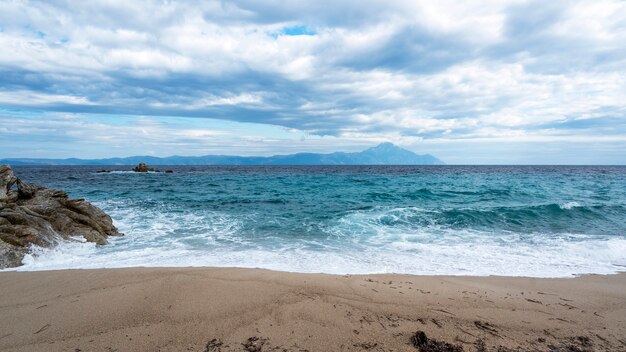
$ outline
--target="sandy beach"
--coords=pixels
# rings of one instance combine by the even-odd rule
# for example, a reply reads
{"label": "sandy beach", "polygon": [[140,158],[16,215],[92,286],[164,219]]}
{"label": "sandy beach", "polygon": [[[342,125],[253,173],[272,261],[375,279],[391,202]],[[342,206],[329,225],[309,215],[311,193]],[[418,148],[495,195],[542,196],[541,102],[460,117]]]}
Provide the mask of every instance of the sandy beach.
{"label": "sandy beach", "polygon": [[572,279],[550,279],[491,277],[437,277],[398,275],[373,275],[343,276],[276,272],[257,269],[189,268],[131,268],[127,269],[77,270],[31,272],[1,272],[0,280],[0,351],[375,351],[417,351],[410,337],[423,330],[431,346],[440,346],[445,342],[463,347],[465,351],[500,350],[626,351],[626,274],[602,276],[591,275]]}

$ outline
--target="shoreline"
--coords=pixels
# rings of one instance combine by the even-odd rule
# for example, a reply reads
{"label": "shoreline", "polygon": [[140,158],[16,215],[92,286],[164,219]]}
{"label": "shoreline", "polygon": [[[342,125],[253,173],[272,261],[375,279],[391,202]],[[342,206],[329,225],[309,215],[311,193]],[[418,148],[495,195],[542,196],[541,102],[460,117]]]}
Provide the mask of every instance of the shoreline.
{"label": "shoreline", "polygon": [[0,350],[7,351],[240,351],[261,346],[260,351],[418,351],[411,343],[411,336],[422,330],[429,338],[462,346],[465,351],[475,351],[482,342],[487,350],[532,350],[545,351],[575,347],[582,351],[626,351],[626,273],[606,275],[586,275],[569,278],[541,278],[490,276],[422,276],[397,274],[341,275],[284,272],[258,269],[202,267],[171,268],[74,269],[42,271],[0,271]]}
{"label": "shoreline", "polygon": [[199,269],[216,270],[252,270],[265,271],[277,273],[311,275],[323,275],[345,277],[372,276],[404,276],[434,278],[432,277],[445,278],[489,278],[526,279],[565,280],[593,276],[613,276],[626,275],[626,267],[622,270],[617,271],[610,273],[590,273],[572,274],[568,276],[540,276],[508,275],[490,274],[486,275],[470,274],[431,274],[433,275],[389,272],[375,273],[344,273],[312,272],[281,270],[261,267],[213,266],[207,266],[199,265],[197,266],[140,266],[118,267],[70,268],[53,268],[51,269],[39,268],[31,270],[21,270],[22,266],[0,269],[0,276],[3,273],[26,273],[49,272],[80,271],[121,270],[145,269],[150,270],[171,270],[184,269],[195,270]]}

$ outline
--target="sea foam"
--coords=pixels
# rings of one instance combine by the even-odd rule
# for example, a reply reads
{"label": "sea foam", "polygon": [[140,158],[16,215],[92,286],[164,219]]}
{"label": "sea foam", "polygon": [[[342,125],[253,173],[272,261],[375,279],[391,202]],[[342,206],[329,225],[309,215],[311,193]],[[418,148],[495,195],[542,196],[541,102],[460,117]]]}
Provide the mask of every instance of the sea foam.
{"label": "sea foam", "polygon": [[494,275],[544,277],[567,277],[587,273],[606,274],[619,272],[621,263],[626,262],[626,240],[581,234],[529,234],[506,232],[497,233],[474,230],[451,229],[434,224],[421,228],[412,229],[406,226],[390,227],[389,223],[401,223],[421,209],[396,209],[353,212],[327,227],[328,237],[322,240],[295,239],[290,241],[283,238],[255,241],[253,237],[239,235],[245,219],[239,219],[217,212],[204,212],[200,214],[152,212],[113,214],[122,219],[116,223],[128,236],[111,239],[111,244],[104,246],[67,241],[52,249],[37,248],[25,258],[24,265],[16,270],[44,270],[76,268],[151,267],[171,267],[202,266],[263,268],[286,271],[340,274],[393,273],[427,275]]}
{"label": "sea foam", "polygon": [[[626,167],[436,167],[427,168],[399,166],[335,167],[249,167],[190,166],[173,168],[174,174],[144,174],[123,172],[97,173],[99,167],[70,167],[26,168],[19,173],[29,177],[29,181],[68,191],[71,197],[86,198],[109,214],[125,237],[111,239],[108,245],[101,246],[75,241],[64,242],[51,249],[36,248],[24,260],[24,266],[12,270],[39,270],[83,268],[190,266],[255,267],[286,271],[343,274],[386,273],[468,275],[503,275],[545,277],[569,277],[582,274],[609,274],[624,270],[626,259]],[[116,171],[125,171],[125,167],[110,167]]]}

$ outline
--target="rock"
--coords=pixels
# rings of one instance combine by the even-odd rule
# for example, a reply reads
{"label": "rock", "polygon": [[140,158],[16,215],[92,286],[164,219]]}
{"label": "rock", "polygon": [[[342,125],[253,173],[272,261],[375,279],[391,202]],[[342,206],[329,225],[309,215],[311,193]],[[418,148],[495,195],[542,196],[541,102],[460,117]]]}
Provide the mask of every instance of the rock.
{"label": "rock", "polygon": [[96,171],[96,173],[109,173],[112,171],[103,169],[101,170]]}
{"label": "rock", "polygon": [[22,259],[28,252],[28,248],[17,248],[4,242],[0,241],[0,268],[4,268],[15,267],[21,265]]}
{"label": "rock", "polygon": [[43,187],[37,185],[33,185],[22,182],[19,178],[16,182],[17,183],[18,193],[18,199],[30,199],[34,197],[37,192],[38,191],[43,189]]}
{"label": "rock", "polygon": [[17,181],[17,177],[15,177],[9,165],[0,165],[0,201],[7,200],[9,192],[11,188]]}
{"label": "rock", "polygon": [[166,170],[165,173],[174,173],[174,171],[172,170]]}
{"label": "rock", "polygon": [[[100,245],[107,244],[107,236],[123,236],[112,223],[111,218],[100,209],[82,199],[69,199],[65,192],[26,183],[14,176],[11,168],[7,165],[0,165],[0,268],[20,266],[24,256],[29,252],[31,245],[35,245],[43,247],[51,247],[63,240],[70,240],[74,236],[82,236],[87,242],[94,242]],[[17,184],[17,192],[10,189],[13,183]]]}
{"label": "rock", "polygon": [[137,172],[148,172],[149,170],[148,166],[144,163],[139,163],[136,167],[132,169],[132,171]]}
{"label": "rock", "polygon": [[144,163],[139,163],[136,167],[132,169],[132,171],[137,172],[144,172],[142,173],[149,172],[159,172],[156,169],[148,167],[148,165]]}

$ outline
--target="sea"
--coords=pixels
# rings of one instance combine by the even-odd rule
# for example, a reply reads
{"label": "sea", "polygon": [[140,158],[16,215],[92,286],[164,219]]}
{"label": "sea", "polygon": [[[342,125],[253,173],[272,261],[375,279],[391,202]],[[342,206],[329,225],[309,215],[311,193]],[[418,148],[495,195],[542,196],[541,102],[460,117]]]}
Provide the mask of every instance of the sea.
{"label": "sea", "polygon": [[[130,173],[131,166],[15,166],[14,172],[25,181],[65,190],[72,198],[84,198],[107,212],[125,237],[111,237],[108,245],[98,246],[76,237],[53,248],[34,248],[18,271],[87,268],[151,267],[180,267],[195,266],[263,268],[282,271],[342,274],[395,273],[428,275],[497,275],[539,277],[569,277],[585,274],[610,274],[626,270],[626,167],[612,166],[159,166],[161,170],[172,169],[173,173]],[[114,171],[108,173],[97,173],[102,168]]]}

